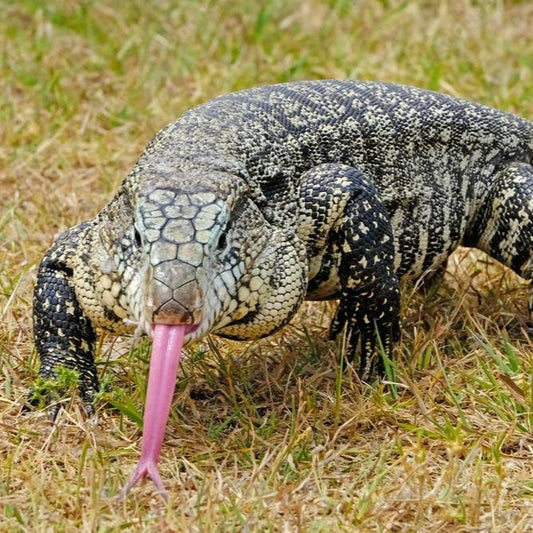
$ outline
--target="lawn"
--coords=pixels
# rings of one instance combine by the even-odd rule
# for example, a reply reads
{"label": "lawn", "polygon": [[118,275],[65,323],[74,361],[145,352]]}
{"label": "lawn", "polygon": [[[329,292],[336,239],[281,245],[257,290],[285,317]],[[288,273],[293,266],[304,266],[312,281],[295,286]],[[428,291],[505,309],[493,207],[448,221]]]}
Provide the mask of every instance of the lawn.
{"label": "lawn", "polygon": [[52,426],[43,410],[21,415],[20,407],[39,367],[32,340],[31,299],[37,264],[56,233],[93,215],[108,201],[155,132],[190,107],[219,94],[266,83],[313,78],[377,79],[411,84],[482,102],[533,119],[533,2],[497,0],[334,0],[210,1],[176,0],[142,1],[0,0],[0,531],[400,531],[533,531],[533,344],[525,333],[527,284],[480,253],[461,249],[451,257],[443,282],[421,292],[413,282],[403,283],[402,339],[396,351],[396,380],[372,387],[359,382],[351,366],[341,372],[337,347],[326,338],[334,303],[306,304],[295,321],[279,333],[257,343],[232,343],[212,337],[188,349],[179,378],[162,455],[161,473],[170,497],[165,504],[149,483],[136,487],[122,503],[113,498],[134,469],[139,452],[150,343],[134,344],[131,338],[103,338],[98,351],[98,372],[109,389],[97,400],[97,420],[86,420],[75,394]]}

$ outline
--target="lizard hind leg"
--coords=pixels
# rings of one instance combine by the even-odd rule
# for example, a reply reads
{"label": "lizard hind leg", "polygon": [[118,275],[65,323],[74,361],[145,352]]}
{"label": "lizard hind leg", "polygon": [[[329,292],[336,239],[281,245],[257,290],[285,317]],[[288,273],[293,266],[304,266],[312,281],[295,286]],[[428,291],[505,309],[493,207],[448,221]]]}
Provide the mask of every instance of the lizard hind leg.
{"label": "lizard hind leg", "polygon": [[[509,267],[526,280],[533,280],[533,166],[525,163],[513,163],[503,169],[496,175],[491,188],[487,193],[484,203],[474,224],[475,228],[481,228],[480,232],[473,231],[466,244],[481,249],[497,260]],[[533,325],[533,285],[531,285],[529,303],[529,325],[531,333]]]}
{"label": "lizard hind leg", "polygon": [[299,231],[300,236],[306,244],[311,265],[316,262],[316,256],[321,258],[321,268],[312,267],[309,286],[309,299],[328,299],[323,287],[334,287],[330,278],[335,277],[338,281],[330,298],[339,298],[339,304],[331,325],[330,334],[332,338],[346,333],[346,349],[348,356],[355,358],[359,354],[358,372],[361,378],[366,380],[376,373],[382,377],[385,371],[381,351],[383,347],[384,355],[391,360],[393,346],[399,337],[399,319],[400,293],[398,280],[394,266],[394,242],[391,224],[387,213],[371,180],[356,168],[337,164],[325,164],[312,169],[303,176],[301,190],[301,220],[305,221]]}

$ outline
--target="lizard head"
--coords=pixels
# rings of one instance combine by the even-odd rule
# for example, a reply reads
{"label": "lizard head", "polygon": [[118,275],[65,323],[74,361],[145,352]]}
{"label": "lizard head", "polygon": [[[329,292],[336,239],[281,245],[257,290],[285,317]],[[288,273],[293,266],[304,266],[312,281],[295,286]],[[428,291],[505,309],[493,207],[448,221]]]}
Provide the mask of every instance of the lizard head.
{"label": "lizard head", "polygon": [[[187,324],[188,341],[211,331],[225,321],[232,310],[236,287],[244,271],[244,253],[253,253],[253,245],[249,251],[238,238],[242,217],[249,209],[244,182],[235,179],[228,183],[228,177],[213,180],[216,185],[197,175],[188,174],[175,179],[152,180],[143,192],[138,202],[134,225],[134,234],[136,245],[143,250],[147,264],[145,277],[144,314],[152,324]],[[254,247],[262,244],[254,242]]]}
{"label": "lizard head", "polygon": [[294,234],[290,235],[271,224],[253,200],[248,186],[242,178],[223,170],[188,169],[142,180],[143,186],[137,191],[131,239],[137,259],[137,284],[128,290],[133,293],[130,304],[138,321],[148,328],[156,324],[181,324],[186,326],[185,344],[210,333],[240,339],[258,338],[268,335],[288,322],[300,305],[306,290],[307,276],[305,250]]}

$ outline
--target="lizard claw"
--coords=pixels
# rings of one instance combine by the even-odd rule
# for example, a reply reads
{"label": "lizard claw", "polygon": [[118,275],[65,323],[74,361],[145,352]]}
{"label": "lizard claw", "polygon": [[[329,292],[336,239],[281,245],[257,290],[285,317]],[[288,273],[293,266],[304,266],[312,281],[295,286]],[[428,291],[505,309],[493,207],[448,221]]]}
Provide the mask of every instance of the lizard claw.
{"label": "lizard claw", "polygon": [[48,420],[53,423],[57,418],[60,409],[60,405],[57,401],[53,401],[54,399],[50,393],[45,394],[44,397],[37,395],[35,390],[33,389],[26,395],[26,400],[22,406],[21,413],[26,414],[36,408],[47,406]]}

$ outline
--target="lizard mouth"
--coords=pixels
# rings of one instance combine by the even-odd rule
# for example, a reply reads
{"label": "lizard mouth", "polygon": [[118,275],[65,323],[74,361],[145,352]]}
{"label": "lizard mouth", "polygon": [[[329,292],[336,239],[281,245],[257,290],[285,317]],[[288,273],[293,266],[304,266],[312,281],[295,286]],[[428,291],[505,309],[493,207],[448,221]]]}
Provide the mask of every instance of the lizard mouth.
{"label": "lizard mouth", "polygon": [[201,324],[192,324],[194,325],[189,325],[185,326],[185,336],[187,336],[195,332],[199,329],[200,325]]}

